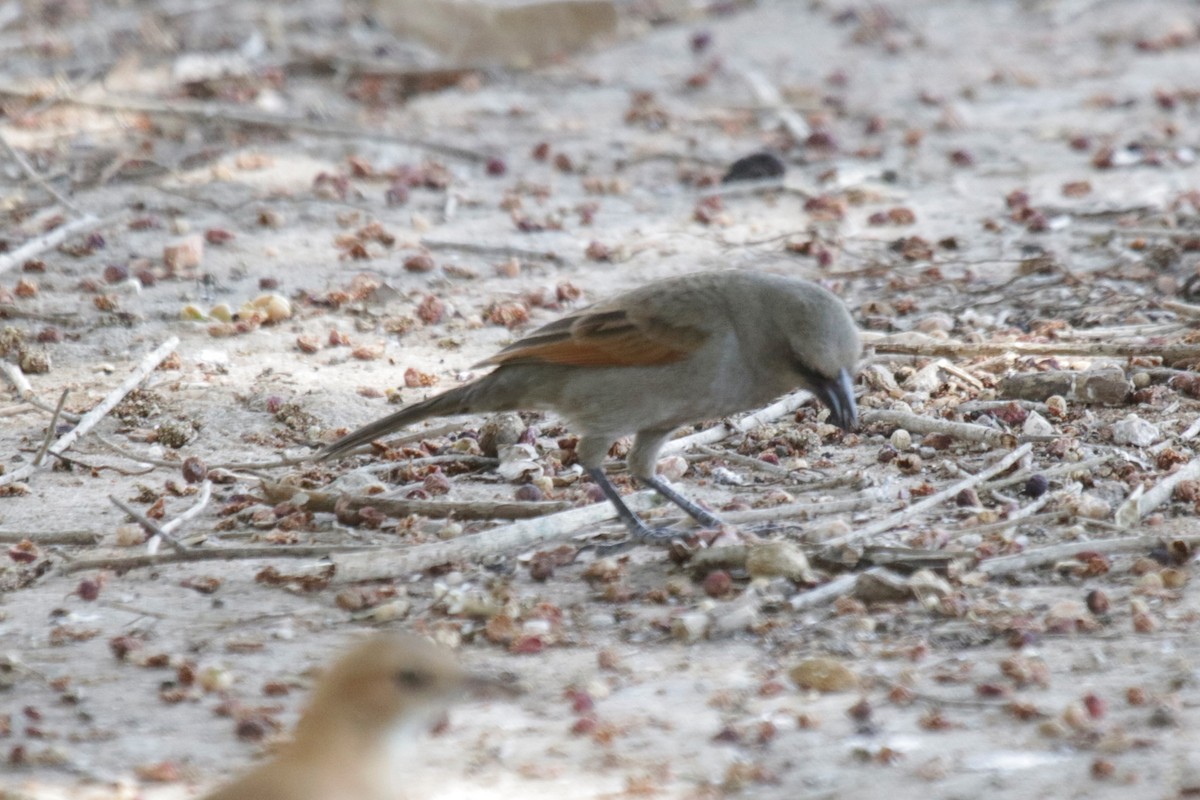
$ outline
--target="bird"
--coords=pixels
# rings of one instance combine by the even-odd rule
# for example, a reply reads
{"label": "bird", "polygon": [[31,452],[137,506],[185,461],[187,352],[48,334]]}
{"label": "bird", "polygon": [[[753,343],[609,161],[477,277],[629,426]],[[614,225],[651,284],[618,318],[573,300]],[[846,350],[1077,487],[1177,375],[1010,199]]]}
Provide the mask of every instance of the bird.
{"label": "bird", "polygon": [[676,490],[656,473],[657,457],[663,445],[679,426],[755,408],[799,387],[809,390],[829,409],[829,420],[847,431],[857,426],[857,409],[852,381],[862,348],[858,330],[844,302],[826,288],[802,279],[755,271],[730,270],[692,273],[652,282],[558,319],[507,346],[475,367],[495,367],[482,377],[406,407],[351,432],[316,453],[316,460],[332,459],[383,436],[430,417],[518,410],[554,410],[580,432],[575,452],[580,464],[615,508],[633,540],[662,544],[678,535],[669,529],[651,527],[629,508],[602,468],[611,446],[622,436],[635,436],[626,461],[630,473],[707,528],[722,528],[721,519]]}
{"label": "bird", "polygon": [[397,797],[389,761],[396,733],[432,724],[452,701],[472,691],[495,686],[510,688],[495,679],[466,671],[449,652],[416,635],[385,631],[366,638],[332,665],[319,680],[290,740],[271,760],[206,796],[201,800],[393,800]]}

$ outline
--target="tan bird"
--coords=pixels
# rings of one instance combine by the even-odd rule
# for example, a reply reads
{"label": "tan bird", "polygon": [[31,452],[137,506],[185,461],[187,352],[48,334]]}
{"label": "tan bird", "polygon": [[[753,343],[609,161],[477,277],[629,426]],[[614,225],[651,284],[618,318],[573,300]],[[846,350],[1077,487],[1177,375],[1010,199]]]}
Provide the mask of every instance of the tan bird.
{"label": "tan bird", "polygon": [[403,409],[348,434],[319,452],[318,459],[328,459],[428,417],[524,409],[551,409],[566,418],[582,435],[575,451],[580,462],[614,506],[634,538],[646,541],[669,541],[671,532],[652,529],[628,508],[601,468],[603,460],[618,437],[636,435],[627,459],[630,472],[708,528],[721,526],[720,519],[676,491],[654,471],[660,449],[678,426],[754,408],[798,387],[810,390],[829,408],[831,421],[848,430],[858,421],[852,379],[861,350],[858,331],[843,303],[830,292],[808,281],[754,272],[726,271],[697,273],[652,283],[549,323],[477,365],[497,368],[483,377]]}
{"label": "tan bird", "polygon": [[319,680],[307,708],[295,728],[293,739],[272,759],[236,781],[205,796],[204,800],[395,800],[398,796],[388,761],[395,735],[404,728],[431,724],[450,702],[474,689],[497,684],[493,680],[466,672],[447,651],[413,635],[387,633],[371,636],[335,663]]}

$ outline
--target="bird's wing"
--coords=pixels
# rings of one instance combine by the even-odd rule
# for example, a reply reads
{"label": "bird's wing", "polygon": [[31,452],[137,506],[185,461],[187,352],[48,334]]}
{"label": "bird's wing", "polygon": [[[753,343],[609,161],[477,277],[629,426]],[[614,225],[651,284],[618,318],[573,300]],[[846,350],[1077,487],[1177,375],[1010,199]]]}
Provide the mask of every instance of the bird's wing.
{"label": "bird's wing", "polygon": [[588,367],[654,366],[682,360],[701,346],[709,334],[701,328],[670,319],[652,304],[640,304],[636,309],[611,305],[593,306],[546,325],[482,362],[478,366],[536,363]]}

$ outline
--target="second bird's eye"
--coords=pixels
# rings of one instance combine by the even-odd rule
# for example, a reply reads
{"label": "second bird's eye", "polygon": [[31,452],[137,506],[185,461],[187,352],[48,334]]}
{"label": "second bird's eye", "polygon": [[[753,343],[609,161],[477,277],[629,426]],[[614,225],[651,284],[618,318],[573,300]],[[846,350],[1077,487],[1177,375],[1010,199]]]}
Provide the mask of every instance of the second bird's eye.
{"label": "second bird's eye", "polygon": [[414,689],[424,687],[430,682],[428,674],[416,670],[406,669],[396,673],[395,677],[396,683],[403,687]]}

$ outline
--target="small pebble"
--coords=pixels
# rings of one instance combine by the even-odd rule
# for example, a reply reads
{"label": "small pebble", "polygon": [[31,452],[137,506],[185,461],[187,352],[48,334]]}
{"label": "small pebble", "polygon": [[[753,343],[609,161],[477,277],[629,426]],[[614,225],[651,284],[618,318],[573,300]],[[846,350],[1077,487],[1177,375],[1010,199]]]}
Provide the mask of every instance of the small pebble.
{"label": "small pebble", "polygon": [[1025,495],[1035,499],[1041,497],[1048,490],[1049,482],[1045,475],[1039,474],[1035,474],[1027,479],[1023,492]]}

